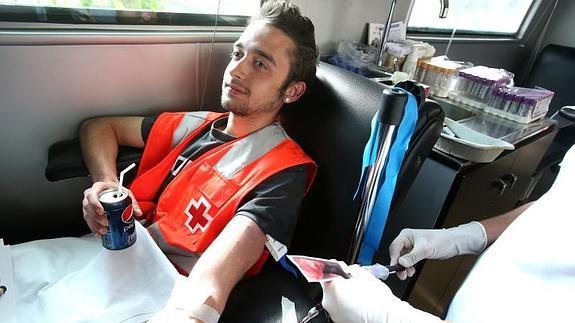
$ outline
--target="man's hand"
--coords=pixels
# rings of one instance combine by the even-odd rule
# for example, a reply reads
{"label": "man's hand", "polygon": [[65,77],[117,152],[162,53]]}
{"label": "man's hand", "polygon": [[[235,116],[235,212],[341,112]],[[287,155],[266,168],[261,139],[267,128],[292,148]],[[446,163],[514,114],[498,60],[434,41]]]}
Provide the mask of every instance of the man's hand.
{"label": "man's hand", "polygon": [[478,222],[471,222],[454,228],[433,230],[425,230],[403,229],[398,236],[394,239],[389,248],[391,265],[399,264],[407,268],[405,271],[398,272],[397,275],[402,281],[411,276],[415,273],[414,265],[424,259],[447,259],[455,256],[469,254],[478,254],[487,246],[487,237],[484,227]]}
{"label": "man's hand", "polygon": [[434,316],[416,309],[394,296],[390,289],[382,282],[378,280],[370,273],[366,270],[356,265],[349,266],[352,277],[348,279],[339,277],[331,281],[322,283],[323,295],[322,305],[335,323],[413,323],[418,322],[422,323],[441,322],[441,320]]}
{"label": "man's hand", "polygon": [[[104,214],[102,205],[98,200],[99,194],[106,189],[117,187],[116,168],[116,163],[119,145],[141,148],[145,146],[141,133],[143,117],[103,117],[85,120],[82,124],[79,133],[83,159],[94,182],[93,186],[84,192],[83,211],[84,218],[91,230],[98,236],[108,232],[108,222]],[[135,216],[140,216],[141,212],[134,200],[133,208]]]}
{"label": "man's hand", "polygon": [[[98,236],[106,234],[108,231],[108,220],[104,213],[103,207],[99,201],[99,195],[105,190],[118,187],[118,182],[95,182],[92,186],[84,191],[84,198],[82,202],[83,210],[83,216],[91,230],[94,233]],[[130,191],[129,193],[132,199],[134,216],[139,217],[142,213],[138,206],[137,202]]]}

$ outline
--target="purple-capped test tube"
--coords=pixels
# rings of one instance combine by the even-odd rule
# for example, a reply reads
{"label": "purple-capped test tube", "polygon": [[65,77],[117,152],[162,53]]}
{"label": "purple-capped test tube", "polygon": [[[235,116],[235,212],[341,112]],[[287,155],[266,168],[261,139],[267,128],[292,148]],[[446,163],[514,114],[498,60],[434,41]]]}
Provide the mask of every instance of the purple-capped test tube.
{"label": "purple-capped test tube", "polygon": [[484,84],[485,79],[481,77],[477,76],[476,75],[474,82],[475,80],[475,83],[473,87],[472,92],[471,94],[473,98],[479,99],[479,95],[482,88]]}
{"label": "purple-capped test tube", "polygon": [[524,97],[520,95],[516,95],[513,100],[513,105],[512,103],[513,108],[512,111],[514,111],[513,114],[517,114],[517,111],[521,111],[523,109],[521,108]]}
{"label": "purple-capped test tube", "polygon": [[505,92],[500,88],[496,88],[495,92],[496,94],[496,99],[494,103],[495,106],[497,110],[502,110],[505,102],[504,98],[505,94]]}
{"label": "purple-capped test tube", "polygon": [[487,106],[493,109],[498,109],[497,102],[499,98],[498,93],[498,89],[496,88],[491,91],[491,95],[488,102]]}
{"label": "purple-capped test tube", "polygon": [[466,72],[459,71],[459,76],[461,81],[458,85],[457,88],[457,92],[458,90],[459,94],[465,94],[469,85],[469,74],[465,73]]}
{"label": "purple-capped test tube", "polygon": [[483,87],[481,94],[480,92],[481,99],[485,99],[485,98],[490,91],[490,90],[494,88],[495,82],[495,81],[487,79],[485,80],[484,89]]}
{"label": "purple-capped test tube", "polygon": [[476,76],[475,83],[475,84],[472,91],[472,96],[477,99],[479,98],[479,95],[483,86],[484,82],[485,79],[481,77]]}
{"label": "purple-capped test tube", "polygon": [[502,97],[503,101],[502,103],[501,110],[504,112],[509,112],[512,100],[513,100],[513,94],[507,93],[508,92],[503,92],[503,96]]}
{"label": "purple-capped test tube", "polygon": [[537,104],[537,100],[532,98],[526,98],[524,101],[525,103],[522,110],[517,114],[521,116],[522,117],[530,117],[535,109],[535,107]]}
{"label": "purple-capped test tube", "polygon": [[470,96],[471,94],[471,92],[475,83],[475,78],[473,75],[469,74],[467,76],[467,84],[464,90],[465,97],[466,96]]}

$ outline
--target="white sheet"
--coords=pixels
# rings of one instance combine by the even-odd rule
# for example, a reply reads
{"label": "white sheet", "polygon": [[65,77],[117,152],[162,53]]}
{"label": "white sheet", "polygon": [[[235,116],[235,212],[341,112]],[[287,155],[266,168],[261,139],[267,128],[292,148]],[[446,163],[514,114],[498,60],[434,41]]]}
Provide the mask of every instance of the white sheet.
{"label": "white sheet", "polygon": [[13,280],[11,251],[9,246],[4,244],[3,240],[0,238],[0,286],[4,286],[7,288],[5,293],[0,298],[0,320],[4,323],[12,323],[16,322],[15,303],[16,303],[15,296],[15,290]]}
{"label": "white sheet", "polygon": [[17,315],[19,323],[50,322],[64,323],[71,322],[111,323],[116,322],[143,322],[148,319],[166,303],[178,273],[156,245],[145,229],[138,223],[136,227],[137,233],[137,242],[129,248],[118,251],[112,251],[102,248],[100,240],[92,236],[77,238],[65,238],[35,241],[12,247],[17,298]]}

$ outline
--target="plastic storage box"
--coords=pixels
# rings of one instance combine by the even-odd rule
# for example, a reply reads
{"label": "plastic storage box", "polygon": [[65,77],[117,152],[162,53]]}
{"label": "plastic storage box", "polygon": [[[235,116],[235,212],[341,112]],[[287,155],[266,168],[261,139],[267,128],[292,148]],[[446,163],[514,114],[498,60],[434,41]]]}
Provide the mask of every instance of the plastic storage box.
{"label": "plastic storage box", "polygon": [[555,93],[544,89],[536,89],[516,87],[511,88],[497,88],[490,93],[485,109],[486,112],[517,122],[526,124],[544,117],[548,111],[549,105]]}
{"label": "plastic storage box", "polygon": [[490,94],[497,88],[504,87],[509,87],[513,86],[513,74],[505,70],[486,67],[484,66],[474,66],[476,67],[467,68],[459,71],[453,90],[449,92],[449,98],[482,110],[486,104]]}
{"label": "plastic storage box", "polygon": [[430,60],[418,60],[417,67],[414,79],[431,87],[431,94],[440,97],[447,97],[451,89],[460,69],[467,67],[468,65],[448,60],[442,57],[438,57]]}

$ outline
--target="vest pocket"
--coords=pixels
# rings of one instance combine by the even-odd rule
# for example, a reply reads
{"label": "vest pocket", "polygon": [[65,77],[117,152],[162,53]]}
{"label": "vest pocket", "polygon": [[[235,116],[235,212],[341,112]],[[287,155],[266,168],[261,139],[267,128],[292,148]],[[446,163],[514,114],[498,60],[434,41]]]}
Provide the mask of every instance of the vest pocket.
{"label": "vest pocket", "polygon": [[196,173],[194,175],[194,182],[198,183],[197,187],[199,191],[203,193],[206,198],[216,207],[219,209],[240,189],[237,185],[221,176],[216,170],[207,163],[203,162]]}

